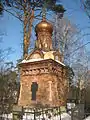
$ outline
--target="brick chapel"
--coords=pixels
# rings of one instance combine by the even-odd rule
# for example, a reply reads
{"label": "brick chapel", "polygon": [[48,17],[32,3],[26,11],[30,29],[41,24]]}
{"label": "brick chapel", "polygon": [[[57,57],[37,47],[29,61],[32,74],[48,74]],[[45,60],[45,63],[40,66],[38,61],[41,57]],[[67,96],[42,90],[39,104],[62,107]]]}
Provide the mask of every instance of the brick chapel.
{"label": "brick chapel", "polygon": [[64,105],[66,104],[67,95],[68,91],[68,84],[66,74],[66,67],[63,63],[62,56],[59,51],[55,51],[52,46],[52,37],[53,27],[51,23],[47,22],[45,18],[44,17],[40,23],[36,25],[35,30],[37,39],[36,42],[35,47],[31,53],[27,56],[25,60],[24,60],[19,64],[20,68],[20,91],[18,103],[19,106],[30,107],[34,107],[38,105],[53,107]]}

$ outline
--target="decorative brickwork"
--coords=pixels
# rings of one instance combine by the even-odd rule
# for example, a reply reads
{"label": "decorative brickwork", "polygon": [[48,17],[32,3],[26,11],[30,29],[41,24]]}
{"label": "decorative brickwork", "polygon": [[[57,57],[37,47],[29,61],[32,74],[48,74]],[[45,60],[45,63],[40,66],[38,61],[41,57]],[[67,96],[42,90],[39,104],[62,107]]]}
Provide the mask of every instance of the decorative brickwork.
{"label": "decorative brickwork", "polygon": [[[20,64],[21,69],[21,86],[19,100],[18,104],[22,106],[38,106],[36,105],[48,106],[52,107],[53,106],[58,106],[62,105],[66,103],[67,85],[66,76],[64,75],[65,69],[65,67],[59,63],[51,59],[49,59],[47,60],[38,61],[34,62],[24,63]],[[36,101],[31,100],[32,93],[31,88],[31,86],[33,81],[37,82],[38,86],[38,90],[36,94]]]}
{"label": "decorative brickwork", "polygon": [[[62,56],[60,53],[60,51],[57,51],[53,50],[52,45],[52,37],[53,27],[50,23],[45,20],[47,19],[43,19],[36,27],[35,29],[37,38],[35,48],[19,65],[20,67],[20,93],[18,103],[19,106],[30,107],[42,106],[53,107],[64,105],[66,104],[67,95],[68,91],[68,85],[66,75],[66,68],[64,64],[63,63]],[[33,87],[32,85],[33,83]]]}
{"label": "decorative brickwork", "polygon": [[37,48],[38,48],[44,51],[49,51],[53,49],[52,46],[52,37],[53,27],[51,23],[50,25],[50,23],[45,20],[47,19],[43,19],[38,25],[37,23],[35,30],[36,30],[37,42]]}

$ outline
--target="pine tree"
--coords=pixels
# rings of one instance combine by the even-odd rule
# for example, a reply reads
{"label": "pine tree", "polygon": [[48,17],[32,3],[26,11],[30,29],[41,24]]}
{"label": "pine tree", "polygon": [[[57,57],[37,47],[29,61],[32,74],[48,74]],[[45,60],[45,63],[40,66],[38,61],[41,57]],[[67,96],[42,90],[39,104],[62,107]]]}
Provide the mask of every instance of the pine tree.
{"label": "pine tree", "polygon": [[[65,10],[61,4],[57,4],[58,0],[1,0],[1,13],[3,9],[4,10],[19,19],[23,24],[23,56],[25,59],[28,53],[28,47],[29,49],[31,35],[33,23],[34,19],[37,19],[41,17],[42,11],[49,11],[60,12],[64,13]],[[8,9],[9,7],[9,11]],[[2,7],[3,6],[5,7]]]}

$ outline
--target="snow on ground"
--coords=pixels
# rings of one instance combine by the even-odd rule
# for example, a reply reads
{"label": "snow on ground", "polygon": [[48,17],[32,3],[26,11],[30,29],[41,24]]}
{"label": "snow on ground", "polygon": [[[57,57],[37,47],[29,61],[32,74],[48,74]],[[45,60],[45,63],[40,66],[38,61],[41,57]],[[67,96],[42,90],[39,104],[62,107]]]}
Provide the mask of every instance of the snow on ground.
{"label": "snow on ground", "polygon": [[83,120],[90,120],[90,116],[88,116],[88,117]]}
{"label": "snow on ground", "polygon": [[[71,116],[67,113],[62,113],[61,116],[61,120],[71,120]],[[33,120],[34,116],[32,115],[33,116],[29,115],[26,117],[27,116],[23,116],[23,120]],[[50,118],[46,117],[45,120],[60,120],[60,116],[56,116],[54,117],[53,115],[53,117],[49,119]],[[11,120],[12,120],[12,113],[10,114],[8,114],[8,119]],[[7,120],[7,115],[6,114],[2,115],[2,117],[5,119],[3,120]],[[83,120],[90,120],[90,116],[88,116],[88,117]],[[35,118],[38,120],[42,120],[42,117],[41,119],[39,118]],[[1,116],[0,116],[0,117],[1,117]]]}
{"label": "snow on ground", "polygon": [[[61,116],[61,120],[71,120],[71,119],[70,115],[66,113],[62,113]],[[34,116],[32,115],[26,115],[28,116],[24,115],[22,120],[33,120],[34,118]],[[7,120],[7,118],[10,120],[12,120],[12,113],[10,114],[8,114],[8,116],[5,114],[1,116],[5,119],[3,120]],[[45,117],[45,120],[60,120],[60,114],[59,116],[55,116],[55,118],[53,115],[53,117],[49,119],[48,117]],[[39,117],[37,118],[36,119],[36,120],[42,120],[43,117],[41,117],[41,119]],[[88,120],[89,120],[89,119],[88,118]]]}
{"label": "snow on ground", "polygon": [[64,113],[62,114],[61,115],[61,120],[71,120],[71,116],[69,114],[65,113]]}
{"label": "snow on ground", "polygon": [[[71,120],[70,114],[69,116],[67,113],[63,113],[62,115],[61,113],[61,120]],[[53,116],[49,119],[48,117],[44,115],[45,120],[60,120],[60,115],[58,116]],[[24,115],[23,120],[30,120],[31,119],[33,120],[34,117],[32,116],[32,119],[31,117],[31,116],[27,116],[26,118]],[[40,117],[36,117],[36,120],[42,120],[43,117],[38,118]]]}

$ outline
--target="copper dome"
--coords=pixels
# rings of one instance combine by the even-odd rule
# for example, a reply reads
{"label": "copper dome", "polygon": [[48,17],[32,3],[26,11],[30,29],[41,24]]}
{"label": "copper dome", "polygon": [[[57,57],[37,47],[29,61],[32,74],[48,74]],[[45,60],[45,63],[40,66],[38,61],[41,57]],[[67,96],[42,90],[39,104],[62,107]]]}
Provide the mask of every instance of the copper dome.
{"label": "copper dome", "polygon": [[36,33],[41,32],[43,31],[48,32],[52,34],[53,30],[53,28],[52,24],[48,22],[47,22],[44,18],[41,22],[36,25],[35,29]]}

